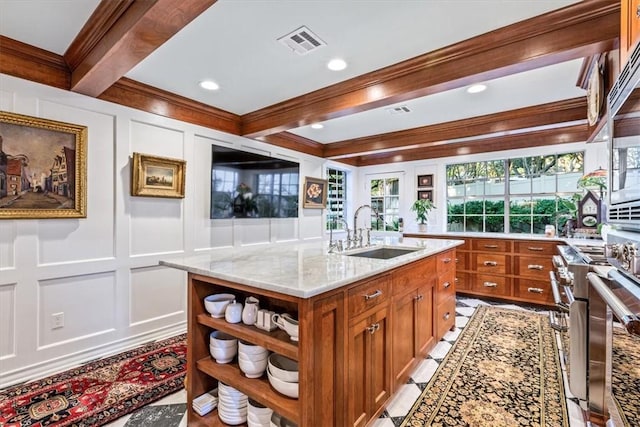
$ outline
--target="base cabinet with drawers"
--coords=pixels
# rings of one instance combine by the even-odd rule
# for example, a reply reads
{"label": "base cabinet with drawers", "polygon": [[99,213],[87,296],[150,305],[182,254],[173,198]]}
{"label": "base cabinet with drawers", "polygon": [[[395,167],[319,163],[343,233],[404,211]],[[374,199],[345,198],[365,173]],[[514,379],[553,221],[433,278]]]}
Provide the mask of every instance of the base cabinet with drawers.
{"label": "base cabinet with drawers", "polygon": [[457,293],[545,305],[553,305],[554,301],[549,279],[549,272],[553,270],[552,257],[556,253],[556,246],[564,243],[553,239],[518,239],[498,237],[493,238],[475,237],[463,237],[456,235],[430,235],[405,233],[404,237],[421,237],[465,240],[464,245],[456,247],[456,274],[455,281]]}
{"label": "base cabinet with drawers", "polygon": [[[396,389],[405,382],[412,370],[453,323],[455,306],[455,249],[450,249],[390,270],[373,278],[358,281],[311,298],[301,298],[190,272],[188,276],[188,298],[187,407],[188,426],[225,426],[215,411],[200,417],[190,406],[194,398],[215,388],[220,380],[303,427],[328,426],[366,426],[375,422]],[[272,388],[266,376],[255,379],[245,377],[234,360],[227,364],[217,364],[209,354],[209,334],[214,330],[221,330],[242,340],[258,345],[297,361],[299,368],[299,399],[284,396]],[[260,300],[260,307],[297,317],[299,322],[299,342],[293,342],[285,332],[280,330],[269,332],[240,323],[234,324],[210,316],[204,308],[204,297],[217,293],[233,293],[240,302],[252,295]]]}

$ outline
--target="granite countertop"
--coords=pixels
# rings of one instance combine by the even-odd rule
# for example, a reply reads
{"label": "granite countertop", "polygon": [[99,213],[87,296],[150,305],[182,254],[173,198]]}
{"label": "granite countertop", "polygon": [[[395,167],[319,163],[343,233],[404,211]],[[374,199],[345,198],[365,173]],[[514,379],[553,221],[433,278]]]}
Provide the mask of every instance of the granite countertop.
{"label": "granite countertop", "polygon": [[[171,267],[202,275],[225,280],[298,297],[308,298],[384,272],[460,245],[464,242],[455,240],[391,237],[372,237],[372,247],[351,250],[340,253],[328,253],[328,245],[327,241],[279,243],[250,247],[214,249],[202,255],[168,258],[160,261],[160,265]],[[347,254],[369,250],[377,247],[391,247],[417,249],[415,251],[390,259],[379,259],[351,256]]]}
{"label": "granite countertop", "polygon": [[599,246],[604,245],[604,241],[600,239],[572,238],[562,237],[557,236],[549,237],[539,234],[505,233],[462,232],[437,232],[427,231],[423,232],[415,230],[405,230],[404,235],[418,236],[428,238],[431,236],[440,236],[451,237],[452,239],[459,238],[477,238],[502,239],[525,240],[556,241],[560,241],[572,245],[586,245]]}

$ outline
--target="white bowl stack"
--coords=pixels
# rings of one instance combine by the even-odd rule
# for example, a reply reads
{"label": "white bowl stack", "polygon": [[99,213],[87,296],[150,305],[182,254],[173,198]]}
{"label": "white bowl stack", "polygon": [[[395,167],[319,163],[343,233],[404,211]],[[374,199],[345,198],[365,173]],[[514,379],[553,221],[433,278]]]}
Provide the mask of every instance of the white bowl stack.
{"label": "white bowl stack", "polygon": [[246,342],[240,341],[238,344],[238,362],[240,370],[244,373],[247,378],[260,378],[264,373],[266,369],[268,361],[269,352],[266,348]]}
{"label": "white bowl stack", "polygon": [[299,370],[297,362],[274,352],[268,359],[267,373],[270,384],[279,392],[286,396],[297,399],[299,394]]}
{"label": "white bowl stack", "polygon": [[248,427],[270,427],[270,421],[274,411],[270,409],[249,398],[248,403],[247,421]]}
{"label": "white bowl stack", "polygon": [[221,421],[229,425],[238,425],[247,422],[248,400],[247,396],[234,388],[219,381],[218,386],[218,415]]}
{"label": "white bowl stack", "polygon": [[238,350],[238,339],[221,331],[216,331],[210,332],[210,342],[209,347],[211,356],[215,359],[217,363],[222,364],[231,362],[236,355]]}

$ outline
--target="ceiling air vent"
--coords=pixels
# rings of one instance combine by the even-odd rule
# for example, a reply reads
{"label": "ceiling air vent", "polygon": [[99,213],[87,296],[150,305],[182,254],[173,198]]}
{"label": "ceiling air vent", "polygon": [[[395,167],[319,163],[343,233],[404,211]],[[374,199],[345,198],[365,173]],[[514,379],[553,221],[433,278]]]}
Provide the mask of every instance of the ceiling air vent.
{"label": "ceiling air vent", "polygon": [[405,105],[401,106],[399,106],[387,108],[386,109],[387,112],[392,115],[405,114],[411,112],[411,110]]}
{"label": "ceiling air vent", "polygon": [[300,55],[305,55],[313,51],[322,46],[326,46],[326,43],[323,41],[306,27],[303,26],[286,35],[279,38],[278,41],[291,49]]}

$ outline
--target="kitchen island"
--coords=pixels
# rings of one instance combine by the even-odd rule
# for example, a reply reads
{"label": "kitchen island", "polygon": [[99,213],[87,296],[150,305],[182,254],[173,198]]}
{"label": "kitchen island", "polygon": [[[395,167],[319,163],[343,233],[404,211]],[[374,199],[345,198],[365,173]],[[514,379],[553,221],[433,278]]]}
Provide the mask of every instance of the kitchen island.
{"label": "kitchen island", "polygon": [[[188,271],[188,379],[187,384],[188,420],[189,426],[222,425],[215,410],[202,418],[191,409],[192,399],[218,386],[216,381],[222,381],[301,426],[364,426],[374,421],[399,385],[404,384],[412,370],[443,334],[455,324],[455,247],[464,242],[455,240],[401,238],[374,239],[375,249],[404,249],[404,254],[387,259],[358,256],[372,247],[328,254],[327,242],[287,243],[256,247],[219,249],[199,256],[163,260],[160,264]],[[209,356],[209,333],[214,330],[220,330],[298,361],[300,382],[298,399],[289,398],[275,391],[266,378],[249,379],[244,376],[236,363],[218,364]],[[221,292],[233,293],[241,303],[249,296],[258,297],[261,307],[279,313],[289,313],[299,320],[299,342],[291,341],[284,331],[267,332],[252,326],[228,323],[223,319],[213,318],[205,310],[204,297]]]}

